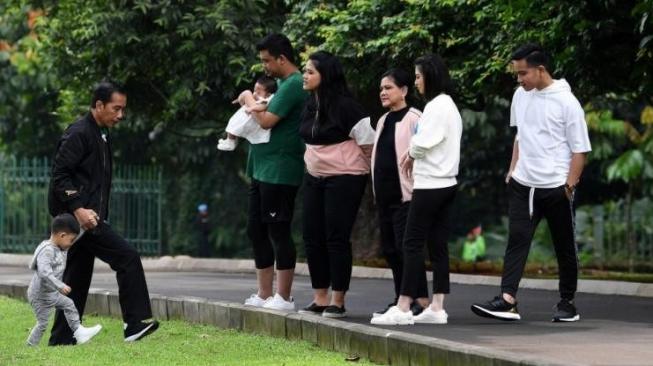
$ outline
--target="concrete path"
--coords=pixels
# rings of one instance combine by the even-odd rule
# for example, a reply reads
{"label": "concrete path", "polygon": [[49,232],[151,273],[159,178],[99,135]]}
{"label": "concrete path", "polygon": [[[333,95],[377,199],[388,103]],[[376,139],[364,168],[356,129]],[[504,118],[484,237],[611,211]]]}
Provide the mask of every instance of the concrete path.
{"label": "concrete path", "polygon": [[[411,333],[417,338],[426,337],[456,342],[473,347],[482,347],[502,353],[526,354],[537,358],[543,363],[593,365],[653,365],[653,298],[641,296],[607,295],[580,293],[576,301],[582,318],[578,323],[564,324],[550,323],[551,307],[559,300],[556,291],[527,289],[520,291],[520,312],[524,320],[512,323],[501,322],[477,317],[468,309],[471,303],[488,299],[498,293],[497,286],[452,284],[452,293],[444,304],[450,316],[448,325],[441,326],[421,325],[384,328]],[[190,296],[241,303],[254,290],[256,281],[253,274],[241,273],[157,271],[148,270],[147,275],[150,292],[170,296]],[[354,278],[347,298],[348,322],[369,325],[370,313],[383,307],[392,297],[391,280]],[[24,266],[6,266],[5,262],[0,269],[0,281],[16,280],[27,284],[31,275]],[[294,290],[297,306],[302,306],[312,301],[309,278],[303,276],[297,276]],[[92,287],[117,291],[114,274],[100,268],[94,276]],[[611,282],[606,287],[616,287]]]}

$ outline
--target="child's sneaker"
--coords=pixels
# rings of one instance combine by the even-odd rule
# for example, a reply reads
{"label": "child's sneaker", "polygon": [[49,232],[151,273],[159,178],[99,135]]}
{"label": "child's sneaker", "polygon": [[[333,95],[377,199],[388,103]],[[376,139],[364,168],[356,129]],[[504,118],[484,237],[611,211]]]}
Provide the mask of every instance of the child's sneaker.
{"label": "child's sneaker", "polygon": [[102,328],[102,325],[96,325],[92,327],[85,327],[80,325],[74,333],[73,335],[75,339],[77,344],[83,344],[87,342],[92,338],[99,333]]}
{"label": "child's sneaker", "polygon": [[217,149],[223,151],[234,151],[238,143],[238,139],[232,139],[226,138],[224,139],[220,139],[218,145],[217,144]]}

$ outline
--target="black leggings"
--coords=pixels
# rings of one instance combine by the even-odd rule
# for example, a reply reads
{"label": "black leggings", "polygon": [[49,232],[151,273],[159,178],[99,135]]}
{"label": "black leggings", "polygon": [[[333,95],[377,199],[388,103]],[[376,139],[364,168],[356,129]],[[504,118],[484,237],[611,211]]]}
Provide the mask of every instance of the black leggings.
{"label": "black leggings", "polygon": [[291,236],[291,225],[294,209],[294,203],[298,187],[287,185],[265,183],[253,180],[249,192],[249,201],[247,231],[248,236],[252,244],[256,269],[264,269],[272,266],[276,263],[276,270],[287,270],[295,268],[296,260],[296,249]]}
{"label": "black leggings", "polygon": [[[403,270],[403,243],[406,226],[407,217],[409,212],[410,202],[400,202],[395,204],[387,204],[377,203],[380,233],[380,238],[382,253],[392,271],[395,290],[395,300],[399,297],[401,289]],[[418,298],[428,297],[428,291],[426,277],[423,277],[423,283],[419,284]]]}
{"label": "black leggings", "polygon": [[313,289],[325,289],[330,287],[335,291],[348,291],[352,269],[352,248],[350,240],[352,230],[368,178],[368,175],[344,175],[319,178],[306,174],[304,179],[303,198],[303,235],[311,280]]}
{"label": "black leggings", "polygon": [[426,282],[426,271],[424,263],[424,247],[427,242],[433,271],[433,294],[446,294],[450,293],[449,272],[448,239],[450,228],[450,217],[457,186],[451,186],[446,188],[430,189],[414,189],[408,216],[403,246],[404,252],[404,269],[402,281],[401,294],[413,298],[421,297],[420,284]]}

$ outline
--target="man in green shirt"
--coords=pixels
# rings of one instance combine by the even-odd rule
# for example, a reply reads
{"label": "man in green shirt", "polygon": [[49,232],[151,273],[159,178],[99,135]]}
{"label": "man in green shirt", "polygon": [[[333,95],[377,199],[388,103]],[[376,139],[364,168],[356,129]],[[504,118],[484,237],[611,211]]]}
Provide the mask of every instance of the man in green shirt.
{"label": "man in green shirt", "polygon": [[[246,305],[283,310],[295,310],[295,305],[291,293],[296,257],[295,245],[292,241],[290,225],[293,217],[295,196],[302,181],[304,169],[303,155],[305,147],[298,134],[299,122],[307,95],[302,86],[303,80],[294,60],[294,51],[288,38],[281,34],[270,34],[257,44],[260,59],[267,74],[278,79],[278,91],[267,106],[256,103],[251,91],[245,91],[238,96],[241,104],[246,105],[251,114],[263,129],[271,129],[270,142],[250,145],[247,168],[247,172],[252,181],[249,193],[248,222],[247,231],[253,246],[258,284],[258,292],[252,295],[245,301]],[[277,273],[277,293],[272,295],[275,260]]]}

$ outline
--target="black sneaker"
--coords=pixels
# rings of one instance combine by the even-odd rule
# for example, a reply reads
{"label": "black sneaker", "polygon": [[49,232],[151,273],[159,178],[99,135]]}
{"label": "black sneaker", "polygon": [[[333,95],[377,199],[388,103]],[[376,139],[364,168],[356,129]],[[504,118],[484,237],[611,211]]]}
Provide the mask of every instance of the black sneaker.
{"label": "black sneaker", "polygon": [[572,300],[562,299],[553,307],[554,313],[552,318],[552,322],[572,322],[579,321],[580,317],[574,304]]}
{"label": "black sneaker", "polygon": [[389,304],[382,310],[380,310],[373,313],[372,317],[374,318],[384,314],[386,312],[393,306],[396,305],[396,302],[394,302]]}
{"label": "black sneaker", "polygon": [[425,308],[421,306],[418,302],[417,303],[416,301],[412,303],[410,309],[413,314],[413,316],[416,316],[420,314],[424,311]]}
{"label": "black sneaker", "polygon": [[318,305],[313,302],[312,303],[305,307],[299,310],[298,313],[304,314],[317,315],[322,315],[323,311],[328,307],[324,306]]}
{"label": "black sneaker", "polygon": [[322,313],[323,318],[324,317],[331,318],[342,318],[346,316],[346,311],[344,306],[340,307],[335,305],[330,305],[326,307]]}
{"label": "black sneaker", "polygon": [[517,308],[517,304],[511,304],[504,300],[502,296],[497,296],[492,300],[485,303],[476,303],[471,306],[471,310],[477,315],[483,317],[492,318],[509,321],[519,320],[520,316]]}
{"label": "black sneaker", "polygon": [[129,324],[125,326],[124,333],[124,338],[125,342],[132,342],[137,341],[152,333],[158,329],[159,325],[158,321],[155,320],[151,322],[141,322]]}

